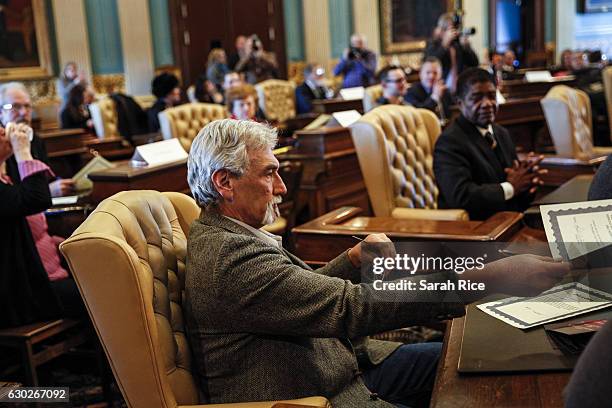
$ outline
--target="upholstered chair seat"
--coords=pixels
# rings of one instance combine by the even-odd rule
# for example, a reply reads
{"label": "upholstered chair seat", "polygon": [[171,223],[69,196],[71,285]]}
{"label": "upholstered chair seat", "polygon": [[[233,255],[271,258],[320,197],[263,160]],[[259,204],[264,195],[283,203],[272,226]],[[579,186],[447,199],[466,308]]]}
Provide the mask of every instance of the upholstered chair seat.
{"label": "upholstered chair seat", "polygon": [[351,127],[352,136],[372,207],[376,216],[391,216],[397,218],[446,220],[466,220],[468,216],[466,211],[457,209],[438,209],[438,191],[433,170],[433,147],[441,131],[437,117],[430,111],[409,106],[386,105],[378,107],[367,113]]}
{"label": "upholstered chair seat", "polygon": [[272,121],[283,122],[288,119],[292,118],[296,116],[295,98],[295,85],[291,82],[282,80],[271,79],[260,82],[255,86],[259,101],[259,106],[268,120]]}
{"label": "upholstered chair seat", "polygon": [[225,107],[217,104],[199,103],[189,103],[166,109],[158,114],[162,134],[164,139],[177,138],[186,151],[189,151],[194,138],[205,125],[215,120],[223,119],[228,117],[227,111]]}
{"label": "upholstered chair seat", "polygon": [[[193,373],[193,365],[182,309],[184,290],[187,237],[190,224],[198,217],[200,210],[193,199],[181,193],[160,193],[156,191],[124,191],[104,200],[77,230],[59,248],[66,258],[125,400],[129,407],[156,408],[171,408],[193,406],[202,401]],[[328,401],[320,396],[287,402],[296,406],[328,407]],[[244,403],[208,405],[212,407],[273,407],[275,402]]]}
{"label": "upholstered chair seat", "polygon": [[542,106],[556,153],[561,156],[579,159],[587,159],[612,153],[612,147],[599,147],[593,146],[593,134],[591,104],[588,96],[584,91],[563,85],[558,85],[551,88],[546,95],[540,102]]}

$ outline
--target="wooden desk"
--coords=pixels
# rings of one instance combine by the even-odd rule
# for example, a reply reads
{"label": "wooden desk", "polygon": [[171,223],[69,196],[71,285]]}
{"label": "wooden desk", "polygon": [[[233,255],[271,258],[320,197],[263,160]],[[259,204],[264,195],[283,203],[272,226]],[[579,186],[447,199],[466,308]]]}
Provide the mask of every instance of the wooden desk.
{"label": "wooden desk", "polygon": [[362,99],[348,100],[337,98],[336,99],[322,100],[313,100],[313,111],[316,113],[321,113],[330,114],[336,112],[350,110],[356,110],[363,114],[363,103]]}
{"label": "wooden desk", "polygon": [[528,82],[523,79],[502,81],[500,85],[500,90],[505,97],[510,98],[522,98],[535,96],[542,97],[554,86],[559,85],[564,85],[574,87],[576,83],[576,80],[574,76],[563,77],[553,78],[553,80],[549,82]]}
{"label": "wooden desk", "polygon": [[129,161],[125,161],[117,162],[115,167],[101,171],[90,173],[89,177],[93,182],[94,186],[91,196],[92,203],[97,203],[121,191],[128,190],[138,190],[151,189],[159,191],[173,191],[189,193],[190,190],[187,181],[187,160],[183,161],[151,167],[132,167]]}
{"label": "wooden desk", "polygon": [[449,322],[446,330],[443,349],[439,364],[430,407],[441,408],[478,407],[563,407],[562,391],[569,380],[570,373],[553,373],[506,375],[460,375],[457,371],[464,322],[464,318],[457,318]]}
{"label": "wooden desk", "polygon": [[303,171],[296,209],[299,222],[304,222],[322,215],[336,208],[347,205],[358,206],[369,211],[369,200],[350,133],[348,129],[336,127],[334,128],[323,128],[315,130],[303,130],[295,132],[294,136],[296,140],[294,147],[288,153],[277,155],[278,160],[298,161],[302,163]]}
{"label": "wooden desk", "polygon": [[295,245],[295,254],[302,259],[311,264],[325,263],[356,244],[357,240],[353,236],[364,237],[373,233],[385,233],[394,241],[422,241],[427,240],[450,241],[516,241],[523,242],[543,240],[543,232],[524,227],[522,222],[523,214],[511,212],[499,212],[485,221],[444,221],[422,220],[401,220],[388,217],[363,217],[361,209],[354,207],[343,207],[315,219],[292,229]]}
{"label": "wooden desk", "polygon": [[606,156],[597,157],[587,160],[580,160],[571,158],[567,158],[556,156],[546,155],[540,166],[542,169],[548,169],[548,174],[543,177],[544,183],[544,191],[548,188],[554,189],[558,187],[577,176],[582,175],[589,175],[592,177],[601,163],[606,160]]}

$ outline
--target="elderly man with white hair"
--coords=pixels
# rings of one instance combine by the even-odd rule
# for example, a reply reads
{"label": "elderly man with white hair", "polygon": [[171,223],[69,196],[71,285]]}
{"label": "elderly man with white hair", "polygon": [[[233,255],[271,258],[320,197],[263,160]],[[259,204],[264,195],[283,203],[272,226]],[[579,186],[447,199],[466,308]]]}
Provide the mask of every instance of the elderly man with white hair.
{"label": "elderly man with white hair", "polygon": [[[9,123],[24,124],[31,127],[32,123],[32,104],[30,96],[27,90],[23,84],[18,82],[9,82],[0,86],[0,119],[4,127],[8,127]],[[65,179],[57,178],[49,184],[52,197],[58,197],[68,195],[74,192],[74,183],[72,179]],[[32,145],[32,153],[34,158],[42,161],[48,164],[48,160],[44,142],[33,134]],[[6,165],[15,172],[17,167],[14,161],[9,161]]]}
{"label": "elderly man with white hair", "polygon": [[365,37],[360,34],[353,34],[350,39],[350,47],[344,50],[343,54],[339,62],[334,69],[334,76],[344,75],[342,88],[359,87],[361,86],[366,87],[373,83],[377,64],[377,59],[375,53],[365,47]]}
{"label": "elderly man with white hair", "polygon": [[[427,321],[445,319],[463,314],[463,293],[392,292],[381,302],[369,284],[361,283],[362,242],[315,271],[282,247],[280,238],[259,229],[278,216],[278,204],[287,190],[278,172],[279,163],[272,151],[277,141],[276,130],[257,122],[226,119],[213,122],[203,128],[193,142],[188,159],[188,181],[194,197],[202,209],[201,215],[191,226],[188,241],[184,307],[201,390],[206,403],[218,403],[291,399],[319,395],[328,398],[335,407],[428,406],[441,346],[437,343],[407,344],[358,339],[364,336]],[[462,276],[517,293],[529,282],[539,289],[549,286],[567,267],[542,258],[525,256],[521,266],[506,259],[491,263],[479,271],[466,271]],[[383,233],[367,236],[365,241],[383,246],[383,254],[389,255],[390,241]],[[454,273],[429,273],[428,279],[457,279]]]}

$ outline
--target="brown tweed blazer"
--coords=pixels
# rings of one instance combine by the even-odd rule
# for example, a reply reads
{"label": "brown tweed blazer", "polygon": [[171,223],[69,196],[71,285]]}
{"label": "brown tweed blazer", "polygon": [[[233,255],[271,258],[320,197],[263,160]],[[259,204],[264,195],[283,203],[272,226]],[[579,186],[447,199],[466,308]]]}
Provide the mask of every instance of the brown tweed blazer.
{"label": "brown tweed blazer", "polygon": [[[348,340],[393,329],[463,314],[463,304],[423,302],[395,303],[373,301],[370,286],[351,283],[360,281],[360,271],[352,266],[346,252],[315,272],[298,258],[255,237],[250,231],[213,211],[202,211],[202,215],[191,226],[188,244],[184,309],[202,393],[204,401],[212,403],[288,399],[317,395],[324,396],[331,400],[334,407],[390,407],[385,401],[370,399],[370,393],[362,381],[353,344]],[[364,349],[372,364],[379,363],[398,347],[398,343],[371,341]]]}

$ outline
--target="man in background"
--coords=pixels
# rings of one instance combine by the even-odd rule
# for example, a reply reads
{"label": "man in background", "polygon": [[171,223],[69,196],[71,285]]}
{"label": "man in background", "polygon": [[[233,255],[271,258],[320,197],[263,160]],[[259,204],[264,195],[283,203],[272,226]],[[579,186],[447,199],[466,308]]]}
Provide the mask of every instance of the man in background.
{"label": "man in background", "polygon": [[313,100],[322,100],[327,99],[330,94],[330,90],[325,85],[324,81],[325,69],[319,64],[308,64],[304,69],[304,82],[296,88],[295,92],[296,100],[296,110],[298,114],[307,113],[312,112],[313,108],[312,103]]}
{"label": "man in background", "polygon": [[405,97],[408,86],[404,70],[400,66],[392,65],[383,68],[379,74],[383,91],[383,95],[375,101],[378,106],[390,104],[398,105],[402,105],[406,104]]}
{"label": "man in background", "polygon": [[180,104],[181,100],[181,92],[179,86],[179,80],[175,75],[168,73],[162,73],[154,78],[152,82],[152,93],[156,96],[157,100],[147,111],[149,132],[158,132],[160,129],[160,125],[158,117],[159,113],[168,108]]}
{"label": "man in background", "polygon": [[451,112],[452,98],[449,90],[442,80],[442,67],[440,61],[434,57],[429,57],[424,60],[419,73],[420,82],[412,84],[406,94],[406,101],[410,104],[418,108],[424,108],[433,111],[437,116],[446,121],[450,118]]}
{"label": "man in background", "polygon": [[339,63],[334,69],[334,76],[342,75],[344,76],[342,88],[359,87],[367,87],[373,83],[377,63],[375,54],[370,50],[365,47],[365,38],[360,34],[353,34],[350,39],[350,48],[345,49]]}

